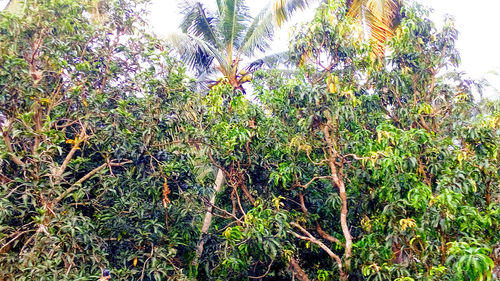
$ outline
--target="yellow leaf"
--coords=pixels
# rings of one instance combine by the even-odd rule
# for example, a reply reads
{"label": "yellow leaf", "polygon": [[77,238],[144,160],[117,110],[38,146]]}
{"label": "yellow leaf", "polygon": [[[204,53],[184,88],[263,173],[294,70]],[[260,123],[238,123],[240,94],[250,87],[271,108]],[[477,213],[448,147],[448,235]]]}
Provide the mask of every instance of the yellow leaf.
{"label": "yellow leaf", "polygon": [[43,98],[39,100],[40,104],[42,104],[49,105],[51,102],[51,100],[47,98]]}
{"label": "yellow leaf", "polygon": [[303,66],[305,62],[305,58],[306,60],[305,55],[306,54],[302,54],[301,57],[300,61],[299,62],[299,67]]}
{"label": "yellow leaf", "polygon": [[416,227],[416,221],[414,219],[410,218],[405,218],[407,219],[401,219],[399,222],[400,225],[402,230],[406,230],[406,228],[412,228]]}

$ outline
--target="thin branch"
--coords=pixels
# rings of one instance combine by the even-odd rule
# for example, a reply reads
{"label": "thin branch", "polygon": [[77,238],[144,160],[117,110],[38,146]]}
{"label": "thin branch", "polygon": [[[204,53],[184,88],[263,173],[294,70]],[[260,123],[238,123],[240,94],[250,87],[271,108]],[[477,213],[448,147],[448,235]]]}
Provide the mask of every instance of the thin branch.
{"label": "thin branch", "polygon": [[[108,166],[108,163],[105,163],[92,170],[73,184],[64,192],[58,197],[55,199],[54,203],[56,204],[62,200],[64,198],[70,193],[73,191],[86,180],[88,179],[97,173],[101,170]],[[128,160],[125,161],[120,163],[115,163],[109,162],[109,166],[114,167],[122,166],[126,164],[132,163],[134,161]]]}
{"label": "thin branch", "polygon": [[344,246],[342,242],[338,239],[330,235],[324,231],[321,227],[319,223],[317,223],[316,228],[317,231],[321,237],[329,241],[337,244],[340,245]]}
{"label": "thin branch", "polygon": [[274,261],[274,259],[272,259],[265,273],[262,275],[254,277],[255,276],[248,276],[248,278],[253,279],[261,279],[268,275],[270,271],[272,265]]}
{"label": "thin branch", "polygon": [[360,157],[355,154],[346,154],[342,156],[342,159],[344,159],[348,157],[351,157],[357,160],[362,160],[366,159],[364,157]]}
{"label": "thin branch", "polygon": [[72,148],[68,154],[66,156],[62,164],[59,168],[54,175],[54,178],[58,181],[59,181],[67,166],[75,153],[79,148],[79,146],[86,138],[87,137],[86,133],[87,123],[83,124],[80,132]]}
{"label": "thin branch", "polygon": [[6,252],[7,246],[16,240],[22,235],[29,232],[36,231],[34,230],[27,230],[19,233],[13,238],[8,242],[3,245],[2,246],[0,249],[0,254]]}
{"label": "thin branch", "polygon": [[[144,263],[143,266],[140,279],[142,281],[144,277],[145,269],[146,266],[148,262],[152,257],[154,252],[154,245],[155,244],[151,243],[151,252],[149,256]],[[175,266],[174,267],[175,269]]]}
{"label": "thin branch", "polygon": [[317,177],[313,177],[309,182],[304,185],[303,185],[299,183],[297,183],[298,186],[304,188],[304,189],[308,187],[310,185],[315,181],[321,179],[330,179],[333,177],[331,176],[315,176]]}
{"label": "thin branch", "polygon": [[0,133],[1,133],[5,144],[9,153],[9,155],[12,161],[16,164],[23,167],[24,163],[20,158],[16,156],[11,144],[9,135],[8,134],[12,125],[12,121],[9,121],[7,127],[6,125],[7,129],[5,132],[0,124]]}
{"label": "thin branch", "polygon": [[243,208],[241,202],[239,195],[235,187],[234,191],[235,189],[235,193],[238,205],[240,209],[240,210],[244,217],[246,216],[246,213]]}
{"label": "thin branch", "polygon": [[309,214],[307,209],[305,205],[304,198],[303,194],[301,193],[299,193],[300,206],[302,211],[307,215]]}
{"label": "thin branch", "polygon": [[312,164],[313,163],[315,165],[319,166],[326,162],[328,162],[328,159],[324,159],[319,162],[315,162],[310,156],[310,152],[308,151],[306,151],[306,155]]}
{"label": "thin branch", "polygon": [[207,204],[208,206],[213,208],[233,218],[237,221],[241,223],[244,223],[240,219],[231,213],[226,210],[219,207],[218,207],[211,202],[206,197],[202,197],[202,200],[206,206]]}
{"label": "thin branch", "polygon": [[343,271],[342,266],[342,262],[339,256],[337,255],[321,241],[316,238],[309,233],[308,231],[298,224],[294,222],[292,222],[289,224],[296,227],[303,232],[306,236],[301,235],[291,231],[290,232],[297,238],[308,241],[317,245],[325,251],[329,256],[335,260],[339,268],[339,270],[342,275]]}

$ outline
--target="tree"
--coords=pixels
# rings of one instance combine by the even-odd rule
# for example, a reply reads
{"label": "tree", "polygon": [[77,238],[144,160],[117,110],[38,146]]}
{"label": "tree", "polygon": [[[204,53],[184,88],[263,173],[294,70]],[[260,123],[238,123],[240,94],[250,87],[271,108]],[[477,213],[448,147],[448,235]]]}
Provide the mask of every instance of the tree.
{"label": "tree", "polygon": [[210,73],[216,70],[236,89],[243,90],[242,85],[250,80],[250,74],[261,66],[265,61],[257,60],[243,67],[239,64],[244,60],[252,58],[258,50],[263,51],[268,49],[276,26],[286,21],[295,10],[304,8],[312,1],[302,0],[276,0],[273,4],[269,3],[253,20],[244,0],[222,0],[217,2],[217,11],[208,10],[200,1],[187,1],[182,5],[184,18],[181,24],[183,34],[172,34],[169,39],[179,51],[182,59],[187,65],[197,70],[199,76]]}
{"label": "tree", "polygon": [[[282,1],[276,1],[271,8],[270,3],[252,20],[244,0],[226,0],[217,2],[217,11],[213,12],[205,8],[201,2],[195,1],[186,1],[183,5],[184,18],[181,24],[183,34],[174,34],[170,36],[170,40],[177,48],[181,54],[181,59],[189,66],[196,69],[200,79],[216,69],[222,74],[224,81],[228,83],[236,90],[244,91],[242,85],[251,80],[251,73],[258,69],[265,62],[261,59],[253,62],[242,69],[239,64],[245,58],[251,58],[257,50],[264,51],[269,47],[269,42],[273,35],[275,24],[281,25],[295,9],[305,8],[308,2],[307,0]],[[207,232],[212,222],[211,207],[208,207],[202,228],[202,235]],[[223,174],[219,169],[217,177],[221,179],[215,186],[210,202],[214,202],[216,194],[220,191],[223,180]],[[200,237],[196,258],[192,261],[196,265],[203,252],[204,242]],[[219,64],[214,66],[214,60]]]}
{"label": "tree", "polygon": [[[355,29],[345,17],[343,4],[338,2],[327,11],[322,11],[309,26],[305,26],[293,42],[290,57],[302,68],[302,74],[289,81],[271,74],[263,75],[265,83],[254,87],[279,128],[267,129],[281,134],[273,143],[284,144],[274,146],[275,165],[269,179],[285,189],[281,196],[291,198],[287,216],[293,218],[289,232],[298,239],[296,254],[304,269],[321,268],[307,273],[323,280],[337,275],[342,280],[488,280],[494,267],[492,251],[499,238],[489,230],[497,231],[498,203],[492,204],[491,182],[499,182],[498,173],[493,172],[498,166],[498,114],[474,102],[472,95],[474,82],[466,79],[457,71],[458,57],[455,47],[456,31],[449,20],[441,30],[435,30],[426,10],[419,6],[404,6],[403,11],[408,15],[401,22],[401,31],[388,42],[393,53],[384,61],[373,62],[368,54],[369,47],[355,33]],[[326,266],[310,264],[311,260],[331,261]],[[302,60],[305,53],[316,60]],[[480,234],[477,229],[489,229]],[[329,271],[333,263],[336,272]],[[319,254],[326,258],[312,257]]]}
{"label": "tree", "polygon": [[[181,281],[184,273],[172,262],[179,244],[186,245],[190,242],[166,232],[165,207],[175,214],[176,208],[170,205],[168,185],[156,161],[171,157],[152,143],[170,137],[168,133],[157,134],[166,124],[167,115],[190,94],[184,68],[169,56],[164,42],[148,34],[143,23],[144,7],[139,1],[106,1],[107,19],[96,26],[90,16],[91,2],[58,0],[54,1],[25,1],[28,8],[22,14],[0,13],[0,183],[0,280],[97,280],[103,268],[110,268],[113,279],[130,280],[159,280],[169,277]],[[189,231],[181,222],[176,226]]]}

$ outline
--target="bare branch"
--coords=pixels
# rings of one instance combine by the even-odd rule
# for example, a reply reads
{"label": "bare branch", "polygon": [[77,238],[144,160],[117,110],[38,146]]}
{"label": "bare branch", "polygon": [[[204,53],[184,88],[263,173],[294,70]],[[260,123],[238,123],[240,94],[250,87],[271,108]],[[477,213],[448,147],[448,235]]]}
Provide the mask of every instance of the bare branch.
{"label": "bare branch", "polygon": [[308,211],[305,205],[304,198],[303,194],[301,193],[299,193],[300,206],[302,211],[307,215],[308,215]]}
{"label": "bare branch", "polygon": [[218,207],[208,200],[208,198],[202,197],[202,200],[204,203],[205,204],[212,208],[213,208],[227,215],[228,216],[233,218],[240,223],[244,223],[240,219],[233,214],[222,208]]}
{"label": "bare branch", "polygon": [[357,160],[361,160],[365,159],[365,158],[357,156],[356,154],[346,154],[342,156],[342,159],[344,159],[348,157],[351,157]]}
{"label": "bare branch", "polygon": [[301,281],[309,281],[309,279],[307,275],[302,269],[296,260],[292,257],[289,262],[290,265],[293,269],[297,275],[298,279]]}
{"label": "bare branch", "polygon": [[[338,155],[338,153],[333,146],[334,142],[330,134],[328,126],[324,126],[323,130],[326,143],[328,145],[329,161],[330,170],[332,177],[332,184],[336,185],[339,190],[339,194],[341,199],[342,204],[340,218],[340,222],[343,234],[345,238],[345,259],[347,260],[348,264],[352,254],[352,238],[347,222],[348,209],[347,204],[347,195],[345,186],[344,182],[342,178],[342,170],[338,171],[335,160]],[[339,168],[342,169],[342,166]]]}

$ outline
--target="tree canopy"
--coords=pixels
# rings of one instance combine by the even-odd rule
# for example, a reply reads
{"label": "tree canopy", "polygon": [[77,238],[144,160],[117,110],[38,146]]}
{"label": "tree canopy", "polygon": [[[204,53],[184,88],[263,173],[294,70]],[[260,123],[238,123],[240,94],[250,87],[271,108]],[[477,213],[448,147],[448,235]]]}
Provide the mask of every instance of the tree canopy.
{"label": "tree canopy", "polygon": [[[458,70],[460,59],[455,45],[458,33],[450,19],[439,29],[429,18],[429,10],[417,4],[403,3],[393,33],[382,45],[389,52],[381,59],[372,55],[382,42],[366,41],[357,19],[351,16],[352,3],[338,0],[321,3],[312,21],[299,27],[290,42],[288,73],[272,67],[253,71],[250,97],[226,76],[208,90],[193,90],[200,77],[190,77],[188,68],[194,61],[177,55],[170,41],[151,35],[144,17],[147,0],[84,1],[57,0],[43,1],[27,0],[23,13],[0,12],[0,280],[97,280],[108,269],[112,280],[468,280],[496,280],[500,258],[500,102],[479,99],[474,93],[481,86]],[[199,36],[210,36],[199,30],[203,18],[223,30],[224,10],[210,14],[199,2],[185,12],[185,32]],[[216,50],[227,38],[218,33],[213,42],[204,37],[206,47]],[[277,19],[279,8],[265,11]],[[240,1],[218,1],[219,7]]]}

